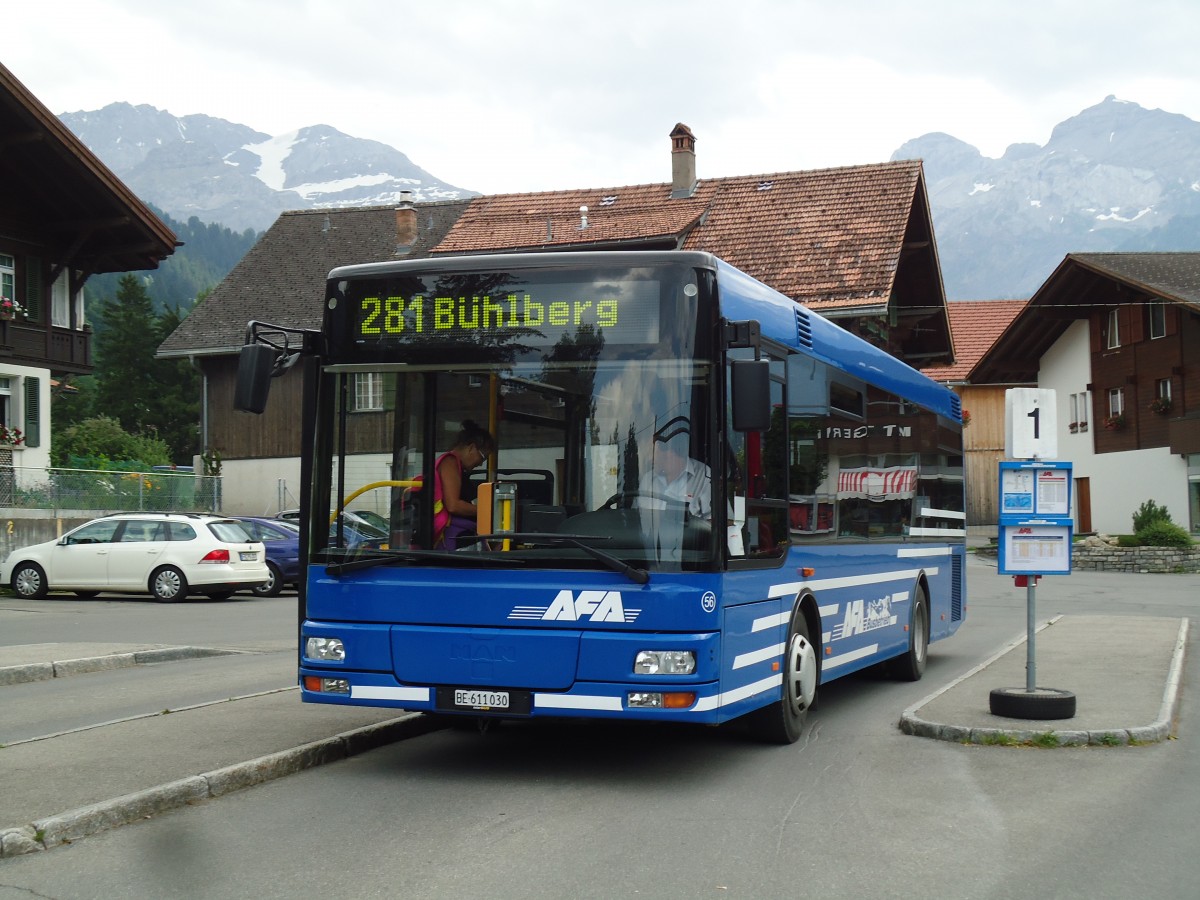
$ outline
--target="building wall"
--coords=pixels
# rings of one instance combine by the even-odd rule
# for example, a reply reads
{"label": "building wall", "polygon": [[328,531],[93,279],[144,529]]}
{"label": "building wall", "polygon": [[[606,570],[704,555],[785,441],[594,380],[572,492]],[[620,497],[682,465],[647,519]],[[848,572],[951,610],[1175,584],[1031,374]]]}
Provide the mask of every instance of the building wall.
{"label": "building wall", "polygon": [[261,415],[235,410],[233,405],[238,357],[231,355],[204,359],[202,369],[206,382],[207,407],[205,413],[208,449],[218,449],[224,460],[282,458],[298,456],[300,451],[302,392],[302,365],[297,365],[280,377],[272,379],[269,402]]}
{"label": "building wall", "polygon": [[[7,399],[8,411],[7,426],[19,428],[27,434],[30,416],[35,414],[40,424],[40,439],[37,448],[24,444],[13,449],[13,466],[42,470],[50,464],[51,391],[50,387],[51,375],[48,369],[8,364],[1,364],[0,376],[10,379],[10,394]],[[28,408],[27,386],[31,378],[37,378],[37,411]]]}
{"label": "building wall", "polygon": [[1113,452],[1096,453],[1094,448],[1098,428],[1102,439],[1109,436],[1095,419],[1096,412],[1103,409],[1103,403],[1092,397],[1090,420],[1087,431],[1070,432],[1070,395],[1086,391],[1092,382],[1089,326],[1086,321],[1076,321],[1041,359],[1038,387],[1056,390],[1059,459],[1074,463],[1074,479],[1090,478],[1091,517],[1093,530],[1108,533],[1131,533],[1132,515],[1143,502],[1150,500],[1167,507],[1176,523],[1188,528],[1189,513],[1186,462],[1165,447]]}
{"label": "building wall", "polygon": [[[273,516],[283,509],[298,508],[301,484],[299,457],[246,460],[224,460],[222,464],[222,494],[221,513],[228,515]],[[197,457],[196,465],[199,472],[201,463]]]}

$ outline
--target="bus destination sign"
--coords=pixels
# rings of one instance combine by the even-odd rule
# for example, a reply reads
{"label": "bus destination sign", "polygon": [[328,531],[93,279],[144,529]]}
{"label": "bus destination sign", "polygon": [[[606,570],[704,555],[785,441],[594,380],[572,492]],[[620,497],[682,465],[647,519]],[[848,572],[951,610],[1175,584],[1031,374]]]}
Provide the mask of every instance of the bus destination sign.
{"label": "bus destination sign", "polygon": [[588,295],[580,291],[581,285],[539,286],[538,292],[512,291],[497,295],[439,296],[424,293],[404,294],[369,292],[350,302],[357,304],[356,339],[361,342],[387,341],[496,343],[514,339],[535,346],[553,345],[565,337],[574,338],[589,331],[610,344],[657,343],[659,339],[659,308],[657,283],[635,282],[614,295]]}

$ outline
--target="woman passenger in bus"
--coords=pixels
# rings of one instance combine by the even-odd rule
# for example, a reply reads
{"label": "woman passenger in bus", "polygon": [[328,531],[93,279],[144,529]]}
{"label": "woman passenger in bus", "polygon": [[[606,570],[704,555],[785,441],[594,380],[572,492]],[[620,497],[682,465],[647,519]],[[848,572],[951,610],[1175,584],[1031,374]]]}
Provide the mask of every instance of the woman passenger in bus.
{"label": "woman passenger in bus", "polygon": [[435,466],[434,493],[434,548],[456,550],[457,535],[474,532],[477,518],[476,505],[462,497],[464,473],[483,465],[496,448],[496,442],[491,433],[468,418],[464,423],[450,450],[438,457]]}

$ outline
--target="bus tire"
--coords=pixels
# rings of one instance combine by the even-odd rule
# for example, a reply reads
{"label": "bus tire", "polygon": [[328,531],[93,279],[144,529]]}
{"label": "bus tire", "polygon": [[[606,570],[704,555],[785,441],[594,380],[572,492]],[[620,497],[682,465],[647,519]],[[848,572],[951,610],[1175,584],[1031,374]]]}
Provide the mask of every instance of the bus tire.
{"label": "bus tire", "polygon": [[897,679],[907,681],[917,681],[921,679],[926,667],[930,630],[929,602],[924,588],[918,585],[914,591],[910,623],[908,648],[905,654],[892,660],[889,666],[890,674]]}
{"label": "bus tire", "polygon": [[1000,688],[990,691],[989,704],[990,710],[993,715],[1016,719],[1037,720],[1065,719],[1074,717],[1076,710],[1076,697],[1073,692],[1051,688],[1036,688],[1032,693],[1023,688]]}
{"label": "bus tire", "polygon": [[782,695],[780,699],[750,714],[748,721],[751,733],[760,740],[771,743],[793,744],[801,735],[809,710],[815,705],[820,675],[819,668],[820,660],[819,647],[811,640],[807,620],[798,605],[794,610],[785,647]]}

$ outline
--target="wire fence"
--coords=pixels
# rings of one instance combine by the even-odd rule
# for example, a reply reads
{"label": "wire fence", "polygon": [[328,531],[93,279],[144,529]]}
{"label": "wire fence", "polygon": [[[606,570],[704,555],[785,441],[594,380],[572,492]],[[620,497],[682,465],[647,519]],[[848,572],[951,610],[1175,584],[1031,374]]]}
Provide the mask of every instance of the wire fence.
{"label": "wire fence", "polygon": [[48,467],[0,466],[0,506],[15,509],[61,510],[220,512],[222,503],[222,480],[220,476],[198,475],[191,471],[167,469],[138,472]]}

